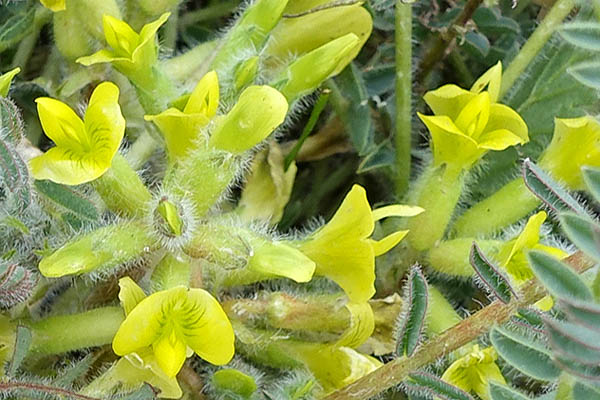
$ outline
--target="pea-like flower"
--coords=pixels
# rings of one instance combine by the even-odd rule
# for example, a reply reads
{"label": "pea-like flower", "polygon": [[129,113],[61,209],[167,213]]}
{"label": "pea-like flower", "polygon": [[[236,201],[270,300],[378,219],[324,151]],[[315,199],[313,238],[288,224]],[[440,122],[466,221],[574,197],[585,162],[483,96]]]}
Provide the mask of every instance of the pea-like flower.
{"label": "pea-like flower", "polygon": [[33,176],[37,179],[48,179],[58,183],[70,185],[76,185],[91,181],[103,175],[111,166],[113,158],[117,152],[124,134],[125,124],[118,101],[119,95],[119,88],[111,82],[104,82],[96,87],[91,97],[83,120],[67,105],[55,99],[44,97],[36,99],[38,112],[42,127],[46,135],[55,142],[56,147],[52,148],[42,155],[31,159],[29,164]]}
{"label": "pea-like flower", "polygon": [[12,80],[16,74],[17,75],[20,71],[20,68],[18,67],[0,75],[0,97],[6,97],[8,94]]}
{"label": "pea-like flower", "polygon": [[584,190],[585,186],[581,170],[583,165],[600,167],[600,124],[594,117],[586,116],[572,119],[555,119],[555,127],[552,141],[540,157],[539,166],[551,172],[553,176],[563,182],[572,190]]}
{"label": "pea-like flower", "polygon": [[497,353],[493,347],[489,347],[481,350],[476,343],[468,353],[452,363],[442,376],[443,380],[467,392],[475,392],[481,399],[486,400],[490,399],[488,388],[489,381],[496,381],[504,384],[505,380],[498,366],[495,362],[497,359]]}
{"label": "pea-like flower", "polygon": [[[500,264],[507,272],[518,286],[535,277],[530,267],[526,257],[526,252],[530,250],[539,250],[544,251],[560,259],[565,258],[568,254],[560,249],[545,245],[540,243],[540,236],[539,231],[547,216],[546,212],[542,211],[529,218],[521,233],[515,238],[505,243],[499,250],[497,258],[500,260]],[[546,311],[553,307],[553,302],[551,297],[546,296],[536,304],[541,310]]]}
{"label": "pea-like flower", "polygon": [[[447,164],[463,169],[467,169],[484,155],[489,150],[500,151],[512,146],[529,142],[527,126],[519,114],[508,106],[497,103],[501,83],[502,65],[498,63],[478,79],[469,92],[453,84],[445,85],[424,95],[424,99],[435,115],[431,116],[418,114],[431,133],[434,161],[435,165]],[[486,91],[482,90],[487,87]]]}
{"label": "pea-like flower", "polygon": [[191,148],[194,142],[199,136],[200,129],[208,124],[211,119],[215,116],[219,103],[219,85],[216,71],[211,71],[202,78],[190,95],[184,97],[172,107],[156,115],[146,115],[144,118],[155,123],[164,135],[169,156],[173,160],[180,158]]}
{"label": "pea-like flower", "polygon": [[392,205],[372,210],[368,202],[364,188],[358,185],[354,185],[331,220],[325,225],[304,240],[296,243],[298,249],[316,263],[316,274],[328,277],[338,284],[346,293],[351,301],[359,303],[366,301],[374,295],[375,267],[375,257],[386,253],[404,238],[409,231],[404,230],[395,232],[378,241],[370,239],[375,227],[375,222],[386,217],[397,216],[405,217],[418,215],[424,210],[419,207],[396,205]]}
{"label": "pea-like flower", "polygon": [[130,281],[121,283],[120,298],[127,315],[114,337],[112,346],[115,353],[124,356],[134,353],[143,355],[150,347],[157,364],[168,377],[173,377],[178,373],[187,357],[194,353],[212,364],[221,365],[228,363],[234,355],[234,333],[230,322],[218,301],[205,290],[180,286],[157,292],[145,297],[143,291],[128,278],[123,278]]}
{"label": "pea-like flower", "polygon": [[103,15],[103,25],[105,40],[112,49],[102,49],[92,55],[78,58],[77,62],[86,66],[99,63],[112,63],[116,69],[128,76],[136,75],[136,72],[142,70],[152,67],[157,62],[157,46],[155,42],[155,35],[158,30],[167,20],[171,13],[164,13],[156,20],[143,26],[139,33],[135,32],[128,24],[112,16],[108,15]]}

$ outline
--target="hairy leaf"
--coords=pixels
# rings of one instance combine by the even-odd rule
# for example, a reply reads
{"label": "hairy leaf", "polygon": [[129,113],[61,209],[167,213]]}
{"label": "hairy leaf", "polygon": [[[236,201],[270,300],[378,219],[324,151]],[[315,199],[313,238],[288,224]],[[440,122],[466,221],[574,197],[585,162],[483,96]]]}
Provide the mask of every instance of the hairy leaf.
{"label": "hairy leaf", "polygon": [[397,335],[396,354],[409,356],[413,354],[419,344],[427,312],[428,300],[428,287],[427,282],[422,272],[416,264],[411,270],[407,284],[407,290],[404,301],[406,308],[402,315],[402,319],[399,330]]}
{"label": "hairy leaf", "polygon": [[586,217],[570,213],[565,213],[560,216],[561,225],[568,237],[578,248],[597,261],[600,261],[600,225]]}
{"label": "hairy leaf", "polygon": [[408,392],[422,395],[427,398],[438,398],[444,400],[473,400],[472,396],[460,389],[443,381],[434,375],[423,372],[416,372],[409,375],[410,380],[403,382],[403,385]]}
{"label": "hairy leaf", "polygon": [[470,254],[470,262],[480,279],[486,286],[489,291],[497,298],[504,303],[508,303],[513,295],[516,297],[516,293],[512,287],[507,277],[501,272],[499,268],[490,261],[483,253],[477,244],[473,241]]}
{"label": "hairy leaf", "polygon": [[530,400],[530,398],[522,394],[507,386],[499,384],[495,382],[490,382],[489,385],[491,400]]}

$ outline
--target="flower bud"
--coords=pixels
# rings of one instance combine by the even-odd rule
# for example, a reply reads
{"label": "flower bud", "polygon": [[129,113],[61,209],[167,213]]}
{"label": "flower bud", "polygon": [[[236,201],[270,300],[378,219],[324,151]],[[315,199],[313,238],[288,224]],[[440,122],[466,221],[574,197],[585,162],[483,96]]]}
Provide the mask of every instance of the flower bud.
{"label": "flower bud", "polygon": [[359,42],[359,38],[354,33],[350,33],[346,35],[329,42],[302,56],[287,67],[273,86],[279,87],[281,92],[290,103],[300,97],[313,91],[325,80],[347,65],[351,61],[348,56]]}
{"label": "flower bud", "polygon": [[235,154],[240,154],[252,148],[267,137],[284,121],[288,108],[288,103],[282,94],[272,87],[266,86],[251,86],[242,92],[238,101],[232,109],[219,123],[210,138],[209,143],[212,147]]}
{"label": "flower bud", "polygon": [[18,74],[21,70],[19,67],[17,67],[5,73],[0,75],[0,97],[6,97],[10,88],[11,83],[14,76]]}

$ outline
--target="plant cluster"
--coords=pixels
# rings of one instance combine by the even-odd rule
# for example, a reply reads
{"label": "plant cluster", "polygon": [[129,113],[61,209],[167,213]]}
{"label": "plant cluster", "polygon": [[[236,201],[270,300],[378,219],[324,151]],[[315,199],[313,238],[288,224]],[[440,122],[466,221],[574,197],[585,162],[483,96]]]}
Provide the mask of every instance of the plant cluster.
{"label": "plant cluster", "polygon": [[[590,61],[600,49],[600,1],[401,1],[262,0],[246,1],[112,0],[29,0],[0,7],[0,140],[0,398],[113,399],[366,399],[378,396],[391,399],[576,400],[600,398],[600,242],[600,226],[592,200],[600,201],[600,142],[598,61]],[[446,57],[450,68],[435,68]]]}

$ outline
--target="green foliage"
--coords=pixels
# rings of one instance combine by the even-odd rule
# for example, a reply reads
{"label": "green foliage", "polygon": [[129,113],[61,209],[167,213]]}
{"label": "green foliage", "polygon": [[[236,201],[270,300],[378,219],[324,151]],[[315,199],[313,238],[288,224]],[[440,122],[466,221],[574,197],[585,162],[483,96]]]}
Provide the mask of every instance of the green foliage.
{"label": "green foliage", "polygon": [[477,242],[473,242],[470,254],[470,263],[485,286],[493,295],[505,304],[509,302],[513,296],[516,296],[515,290],[512,287],[507,277],[500,271],[499,267],[493,264],[483,253],[476,243]]}
{"label": "green foliage", "polygon": [[396,341],[396,354],[399,356],[411,356],[417,348],[422,339],[421,336],[423,332],[428,306],[428,299],[429,295],[427,282],[419,266],[414,265],[411,271],[408,280],[403,301],[406,307],[399,319],[398,324],[398,329]]}

